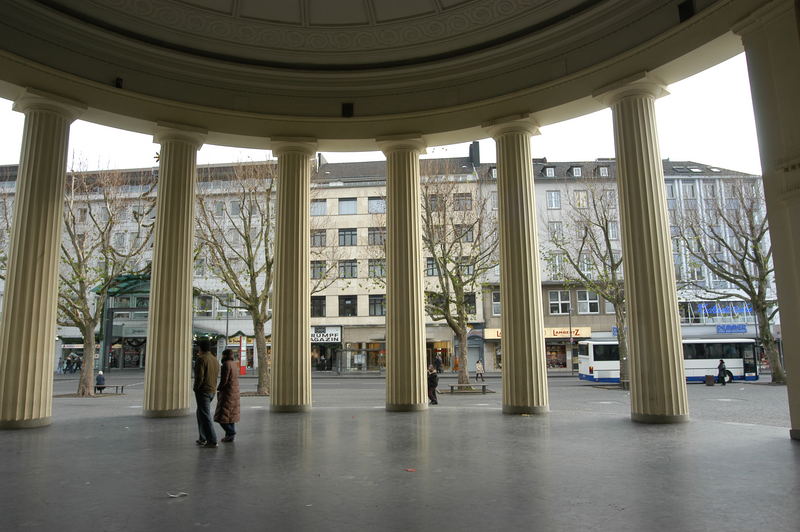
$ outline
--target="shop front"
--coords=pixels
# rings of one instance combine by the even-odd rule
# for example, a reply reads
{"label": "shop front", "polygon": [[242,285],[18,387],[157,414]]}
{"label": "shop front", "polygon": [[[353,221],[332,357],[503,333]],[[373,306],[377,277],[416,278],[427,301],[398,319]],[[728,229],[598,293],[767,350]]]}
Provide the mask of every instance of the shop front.
{"label": "shop front", "polygon": [[[577,350],[573,348],[577,340],[591,337],[591,327],[556,327],[552,328],[544,327],[545,337],[545,344],[546,364],[548,368],[567,368],[577,363]],[[484,356],[487,371],[498,371],[502,369],[502,333],[501,329],[484,329]],[[490,362],[494,367],[489,367]]]}
{"label": "shop front", "polygon": [[340,355],[342,344],[342,326],[311,326],[311,367],[312,371],[332,371],[338,368],[341,361]]}

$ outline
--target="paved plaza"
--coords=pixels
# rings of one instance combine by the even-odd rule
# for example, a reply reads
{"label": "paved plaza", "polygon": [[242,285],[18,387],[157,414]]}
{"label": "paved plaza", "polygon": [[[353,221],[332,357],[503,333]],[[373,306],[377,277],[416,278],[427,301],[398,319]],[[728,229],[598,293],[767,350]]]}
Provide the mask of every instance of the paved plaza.
{"label": "paved plaza", "polygon": [[[84,399],[57,396],[74,392],[76,380],[60,377],[55,381],[54,422],[47,428],[0,432],[0,472],[7,488],[0,502],[0,530],[438,530],[681,530],[744,530],[795,531],[800,529],[800,446],[788,436],[789,422],[785,388],[761,382],[720,386],[688,385],[692,422],[679,425],[644,425],[630,422],[627,392],[582,382],[568,376],[549,378],[551,413],[546,416],[502,416],[500,378],[488,378],[493,394],[442,394],[439,405],[421,413],[388,413],[383,409],[384,379],[314,378],[314,409],[309,414],[273,414],[265,397],[243,397],[237,440],[214,449],[196,448],[197,429],[194,418],[152,419],[141,417],[142,372],[110,374],[109,384],[125,384],[125,395]],[[243,391],[255,390],[255,379],[243,378]]]}

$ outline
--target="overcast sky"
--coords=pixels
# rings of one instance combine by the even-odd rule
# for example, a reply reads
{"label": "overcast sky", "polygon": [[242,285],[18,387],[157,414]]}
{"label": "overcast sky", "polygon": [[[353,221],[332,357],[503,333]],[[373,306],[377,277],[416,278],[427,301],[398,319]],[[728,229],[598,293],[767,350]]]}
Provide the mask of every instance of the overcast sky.
{"label": "overcast sky", "polygon": [[[757,174],[761,172],[745,59],[742,54],[713,68],[670,86],[670,95],[658,100],[656,106],[662,157],[677,160],[690,160],[715,166]],[[159,149],[150,136],[118,130],[77,120],[71,127],[70,142],[70,157],[85,161],[89,168],[135,168],[155,165],[154,155]],[[545,157],[552,161],[582,161],[614,156],[613,133],[610,109],[542,128],[541,135],[532,139],[533,157]],[[18,164],[24,115],[12,111],[10,101],[0,99],[0,164]],[[266,159],[271,154],[264,150],[249,150],[206,145],[198,153],[198,164],[204,164]],[[380,152],[326,153],[327,160],[334,162],[384,159]],[[466,156],[468,143],[450,146],[429,148],[426,157]],[[481,141],[481,162],[493,162],[495,158],[494,141],[487,139]]]}

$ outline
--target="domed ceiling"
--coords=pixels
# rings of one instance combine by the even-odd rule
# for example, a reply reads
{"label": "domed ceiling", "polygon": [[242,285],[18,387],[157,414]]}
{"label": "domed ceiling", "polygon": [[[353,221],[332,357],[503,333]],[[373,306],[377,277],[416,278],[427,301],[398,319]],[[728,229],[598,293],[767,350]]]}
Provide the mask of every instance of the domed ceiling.
{"label": "domed ceiling", "polygon": [[320,69],[341,68],[372,68],[426,61],[460,54],[504,42],[540,30],[598,4],[598,0],[149,0],[49,0],[42,3],[90,23],[145,41],[178,50],[234,61],[292,68]]}

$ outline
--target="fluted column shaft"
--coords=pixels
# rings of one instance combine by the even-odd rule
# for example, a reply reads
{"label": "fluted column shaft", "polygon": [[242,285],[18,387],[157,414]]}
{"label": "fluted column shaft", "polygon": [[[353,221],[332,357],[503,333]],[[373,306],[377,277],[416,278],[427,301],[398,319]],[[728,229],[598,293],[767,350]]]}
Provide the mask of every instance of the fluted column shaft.
{"label": "fluted column shaft", "polygon": [[624,87],[614,93],[609,100],[612,109],[618,170],[619,207],[623,236],[623,250],[625,293],[628,315],[631,388],[631,408],[633,421],[653,423],[674,423],[688,420],[688,405],[672,251],[667,213],[663,170],[658,141],[654,103],[656,96],[665,92],[662,86],[655,83],[645,82]]}
{"label": "fluted column shaft", "polygon": [[530,144],[532,135],[537,128],[529,122],[513,122],[491,128],[490,133],[496,142],[501,277],[503,384],[503,412],[507,414],[543,414],[549,411],[548,389],[545,358],[545,342],[539,261],[539,252]]}
{"label": "fluted column shaft", "polygon": [[425,147],[420,140],[407,139],[399,141],[380,143],[387,160],[387,240],[386,244],[387,294],[386,333],[387,348],[386,367],[386,409],[390,411],[413,411],[426,409],[428,402],[427,393],[425,339],[425,325],[422,266],[422,254],[419,155]]}
{"label": "fluted column shaft", "polygon": [[[80,104],[51,98],[35,91],[28,91],[14,104],[14,109],[26,114],[14,205],[2,321],[0,328],[0,428],[30,428],[51,424],[53,366],[58,290],[58,277],[67,149],[70,124],[81,110]],[[86,363],[92,363],[92,354],[87,354]]]}
{"label": "fluted column shaft", "polygon": [[276,144],[272,150],[278,155],[277,210],[275,259],[275,275],[273,287],[273,328],[272,335],[273,353],[271,410],[278,412],[297,412],[310,410],[312,401],[310,354],[310,302],[309,279],[310,190],[311,160],[315,153],[316,145],[310,142],[286,142]]}
{"label": "fluted column shaft", "polygon": [[770,232],[781,321],[781,334],[785,365],[792,439],[800,440],[800,29],[797,25],[800,20],[800,6],[790,0],[783,0],[766,5],[733,29],[741,35],[746,53],[763,175],[763,182]]}
{"label": "fluted column shaft", "polygon": [[190,376],[191,372],[193,299],[192,292],[193,270],[193,249],[197,150],[202,146],[204,133],[186,128],[161,128],[154,140],[161,144],[153,249],[144,398],[143,411],[147,417],[171,417],[188,415],[190,407]]}

